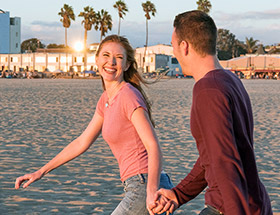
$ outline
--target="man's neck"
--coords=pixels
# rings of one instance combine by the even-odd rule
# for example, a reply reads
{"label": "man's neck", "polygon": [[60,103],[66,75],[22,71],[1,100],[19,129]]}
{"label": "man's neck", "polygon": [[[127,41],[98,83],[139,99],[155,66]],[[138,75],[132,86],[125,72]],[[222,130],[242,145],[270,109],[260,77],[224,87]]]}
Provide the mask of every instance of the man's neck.
{"label": "man's neck", "polygon": [[193,72],[193,76],[196,82],[198,81],[205,76],[208,72],[213,71],[211,70],[223,69],[219,62],[219,61],[216,56],[208,55],[204,57],[198,57],[192,62],[193,68],[191,68]]}

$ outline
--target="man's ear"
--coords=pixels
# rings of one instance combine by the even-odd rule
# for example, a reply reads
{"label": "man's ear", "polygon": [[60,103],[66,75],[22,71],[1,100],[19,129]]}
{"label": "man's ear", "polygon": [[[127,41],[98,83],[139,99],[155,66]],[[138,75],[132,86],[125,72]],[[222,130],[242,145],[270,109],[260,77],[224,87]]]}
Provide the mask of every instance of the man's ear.
{"label": "man's ear", "polygon": [[183,40],[180,44],[180,47],[184,55],[188,55],[189,51],[189,43],[188,42]]}

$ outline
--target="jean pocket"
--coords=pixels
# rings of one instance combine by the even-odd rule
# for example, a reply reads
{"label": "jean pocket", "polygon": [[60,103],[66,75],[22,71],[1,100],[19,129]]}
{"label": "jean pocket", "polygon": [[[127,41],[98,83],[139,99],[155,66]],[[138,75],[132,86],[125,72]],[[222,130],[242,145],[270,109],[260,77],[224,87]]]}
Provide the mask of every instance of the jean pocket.
{"label": "jean pocket", "polygon": [[164,173],[162,173],[160,179],[160,188],[171,189],[173,186],[174,188],[174,186],[168,174]]}

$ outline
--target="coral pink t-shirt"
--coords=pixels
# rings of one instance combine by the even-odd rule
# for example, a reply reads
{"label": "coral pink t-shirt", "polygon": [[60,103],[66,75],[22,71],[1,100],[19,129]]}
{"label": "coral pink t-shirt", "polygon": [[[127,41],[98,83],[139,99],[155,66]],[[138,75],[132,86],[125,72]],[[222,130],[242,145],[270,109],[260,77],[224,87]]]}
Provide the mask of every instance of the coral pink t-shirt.
{"label": "coral pink t-shirt", "polygon": [[142,94],[134,87],[130,83],[125,83],[109,105],[107,104],[108,98],[106,90],[101,96],[97,104],[96,112],[103,117],[102,135],[104,139],[108,144],[117,160],[119,165],[121,180],[124,181],[130,177],[142,173],[148,173],[148,155],[144,145],[141,140],[134,126],[131,121],[132,114],[137,108],[141,107],[147,110]]}

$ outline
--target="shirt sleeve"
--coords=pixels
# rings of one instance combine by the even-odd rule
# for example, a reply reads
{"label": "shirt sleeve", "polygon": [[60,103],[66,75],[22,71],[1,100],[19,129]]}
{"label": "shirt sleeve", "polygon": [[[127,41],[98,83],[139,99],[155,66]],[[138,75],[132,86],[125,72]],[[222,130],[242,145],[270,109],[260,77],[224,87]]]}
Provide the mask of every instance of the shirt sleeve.
{"label": "shirt sleeve", "polygon": [[175,187],[171,189],[175,192],[175,193],[180,206],[185,203],[191,200],[204,190],[207,185],[207,183],[204,177],[205,172],[204,171],[200,164],[200,158],[198,158],[193,168],[189,174]]}
{"label": "shirt sleeve", "polygon": [[202,141],[200,142],[199,151],[203,151],[204,155],[203,155],[208,161],[210,170],[215,178],[224,203],[225,214],[250,214],[247,183],[238,149],[236,144],[234,135],[232,114],[239,114],[237,113],[233,113],[231,105],[231,99],[218,89],[204,89],[194,96],[194,103],[193,111],[199,127]]}
{"label": "shirt sleeve", "polygon": [[122,97],[123,105],[125,113],[128,119],[131,120],[132,115],[135,110],[140,107],[145,108],[143,109],[147,111],[147,107],[145,103],[144,99],[142,95],[137,89],[133,88],[132,89],[126,92]]}

